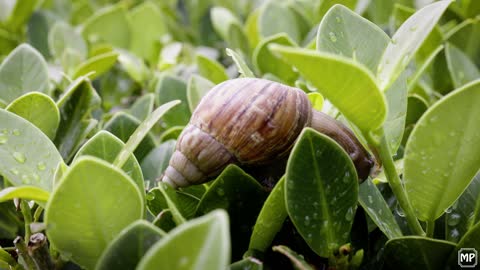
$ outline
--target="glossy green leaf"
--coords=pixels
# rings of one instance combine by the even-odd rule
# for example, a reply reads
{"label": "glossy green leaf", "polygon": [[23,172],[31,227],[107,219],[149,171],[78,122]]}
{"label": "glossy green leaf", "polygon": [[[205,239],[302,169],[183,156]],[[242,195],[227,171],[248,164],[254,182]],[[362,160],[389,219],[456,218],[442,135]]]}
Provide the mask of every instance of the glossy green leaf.
{"label": "glossy green leaf", "polygon": [[[387,112],[384,96],[379,90],[372,74],[364,67],[349,59],[329,54],[303,49],[295,49],[276,45],[272,50],[282,55],[285,60],[295,66],[301,74],[315,86],[323,96],[331,101],[347,118],[361,129],[365,131],[374,130],[382,125],[385,119]],[[321,73],[317,72],[319,67],[323,68]]]}
{"label": "glossy green leaf", "polygon": [[178,225],[180,225],[186,222],[186,220],[182,213],[180,209],[180,206],[177,194],[175,190],[169,185],[165,183],[161,182],[159,182],[159,186],[157,190],[161,193],[166,202],[166,204],[172,215],[174,222]]}
{"label": "glossy green leaf", "polygon": [[121,4],[116,6],[110,6],[98,11],[85,22],[82,32],[83,37],[88,41],[92,43],[99,43],[106,42],[116,47],[124,48],[128,48],[131,40],[131,34],[126,10]]}
{"label": "glossy green leaf", "polygon": [[253,56],[254,65],[257,67],[260,72],[265,73],[270,73],[278,77],[286,82],[291,82],[295,81],[298,77],[298,72],[294,71],[292,65],[283,59],[272,53],[269,48],[269,44],[276,44],[285,45],[291,47],[296,47],[297,45],[284,33],[279,33],[262,40],[255,49]]}
{"label": "glossy green leaf", "polygon": [[192,76],[188,82],[187,87],[187,96],[189,108],[191,113],[193,113],[193,112],[199,103],[202,97],[206,95],[207,92],[215,86],[215,84],[210,81],[209,80],[197,75],[192,75]]}
{"label": "glossy green leaf", "polygon": [[476,177],[472,181],[467,188],[458,199],[446,212],[445,220],[446,224],[445,232],[446,236],[445,237],[447,241],[458,242],[470,228],[480,221],[480,174],[477,173]]}
{"label": "glossy green leaf", "polygon": [[191,115],[188,103],[187,92],[187,84],[179,78],[170,75],[166,75],[161,77],[156,85],[155,92],[157,105],[161,105],[165,103],[169,102],[173,100],[179,100],[182,102],[177,106],[171,110],[163,116],[162,120],[168,127],[177,126],[185,126],[189,121]]}
{"label": "glossy green leaf", "polygon": [[158,7],[152,2],[144,2],[131,10],[128,15],[128,20],[130,28],[130,50],[134,53],[152,63],[156,63],[157,62],[160,50],[160,41],[165,34],[167,34],[167,30],[164,22],[162,18],[162,14]]}
{"label": "glossy green leaf", "polygon": [[322,18],[325,14],[325,17],[328,10],[329,11],[334,5],[339,4],[344,6],[352,10],[354,9],[358,1],[359,0],[325,0],[317,3],[318,6],[316,11],[317,13],[318,18]]}
{"label": "glossy green leaf", "polygon": [[384,91],[393,83],[406,67],[416,52],[436,25],[441,16],[450,4],[452,0],[443,0],[427,6],[418,11],[406,21],[402,25],[393,36],[391,41],[386,48],[378,67],[378,72],[377,76],[380,83],[380,89]]}
{"label": "glossy green leaf", "polygon": [[143,220],[138,220],[127,227],[111,242],[100,258],[98,263],[95,268],[97,270],[107,270],[111,269],[126,270],[136,269],[135,268],[139,262],[149,249],[165,235],[165,233],[150,223]]}
{"label": "glossy green leaf", "polygon": [[469,231],[464,235],[457,245],[457,248],[463,248],[461,247],[468,248],[474,248],[479,251],[480,247],[480,242],[477,240],[480,239],[480,223],[476,223],[475,225],[471,227]]}
{"label": "glossy green leaf", "polygon": [[477,127],[477,121],[480,117],[480,81],[477,81],[455,91],[430,108],[422,117],[414,129],[406,146],[405,153],[405,166],[404,177],[405,187],[412,205],[419,219],[432,221],[441,216],[444,211],[460,196],[478,171],[480,162],[480,134]]}
{"label": "glossy green leaf", "polygon": [[22,44],[17,47],[5,58],[0,66],[0,99],[9,102],[24,94],[32,91],[45,92],[48,90],[48,74],[47,65],[42,55],[29,45],[27,44]]}
{"label": "glossy green leaf", "polygon": [[69,256],[73,261],[85,268],[93,269],[101,255],[111,241],[128,225],[136,220],[141,219],[143,214],[143,203],[139,189],[133,183],[126,174],[107,163],[98,159],[90,157],[85,157],[76,161],[74,165],[69,169],[63,179],[54,191],[46,207],[45,218],[48,239],[55,248],[64,254]]}
{"label": "glossy green leaf", "polygon": [[428,102],[420,96],[416,94],[408,96],[407,101],[407,114],[405,120],[405,128],[402,141],[402,145],[405,145],[415,125],[420,118],[425,112],[428,108]]}
{"label": "glossy green leaf", "polygon": [[62,158],[54,145],[46,135],[32,124],[24,119],[14,114],[4,110],[0,110],[0,174],[10,181],[14,186],[31,185],[42,188],[47,191],[52,190],[54,172],[60,162],[62,162]]}
{"label": "glossy green leaf", "polygon": [[[130,139],[135,131],[140,126],[141,122],[137,119],[126,113],[122,112],[116,114],[105,124],[104,129],[109,132],[113,134],[125,143]],[[135,149],[134,153],[137,159],[137,160],[141,161],[156,145],[155,140],[152,134],[147,133],[145,137],[141,140],[139,145]]]}
{"label": "glossy green leaf", "polygon": [[100,98],[95,90],[92,86],[90,81],[85,77],[81,77],[71,83],[57,102],[60,112],[60,122],[54,142],[63,158],[68,161],[72,158],[89,132],[96,126],[97,121],[91,117],[91,112],[100,105]]}
{"label": "glossy green leaf", "polygon": [[88,76],[92,80],[96,78],[106,72],[113,67],[117,60],[118,54],[117,52],[108,52],[103,54],[97,55],[89,59],[77,67],[73,73],[73,77],[76,78],[83,76]]}
{"label": "glossy green leaf", "polygon": [[[258,214],[266,197],[266,194],[261,185],[252,177],[246,173],[236,165],[229,165],[215,180],[203,196],[197,208],[197,216],[205,214],[219,208],[225,209],[229,213],[231,224],[232,240],[235,244],[232,248],[232,258],[240,258],[247,248],[250,236]],[[244,198],[250,198],[247,200]]]}
{"label": "glossy green leaf", "polygon": [[50,194],[49,192],[35,186],[21,186],[19,187],[10,187],[0,190],[0,202],[8,201],[9,200],[13,200],[14,198],[18,198],[28,200],[33,200],[37,202],[46,202],[49,198]]}
{"label": "glossy green leaf", "polygon": [[321,94],[314,92],[307,94],[309,99],[312,104],[312,108],[316,110],[321,111],[323,106],[324,100],[323,96]]}
{"label": "glossy green leaf", "polygon": [[[103,160],[111,164],[112,164],[119,153],[124,147],[124,143],[119,139],[107,131],[102,130],[97,133],[84,144],[78,151],[73,162],[83,156],[92,156]],[[142,172],[139,164],[133,155],[134,154],[130,154],[126,162],[121,168],[125,174],[127,174],[141,191],[145,190]]]}
{"label": "glossy green leaf", "polygon": [[142,84],[151,77],[150,71],[144,62],[144,61],[128,51],[121,49],[115,49],[119,54],[117,59],[118,61],[133,80],[140,84]]}
{"label": "glossy green leaf", "polygon": [[282,254],[288,258],[292,264],[293,268],[299,270],[313,270],[312,266],[307,263],[302,255],[300,255],[292,250],[288,247],[287,246],[279,245],[280,246],[275,246],[271,249]]}
{"label": "glossy green leaf", "polygon": [[82,60],[86,58],[88,52],[87,49],[87,45],[81,35],[75,31],[75,29],[66,23],[61,21],[54,24],[50,30],[48,36],[48,42],[49,50],[52,54],[52,55],[58,59],[61,59],[67,49],[73,50],[79,54]]}
{"label": "glossy green leaf", "polygon": [[444,267],[448,258],[455,248],[455,244],[450,242],[439,240],[415,236],[410,236],[406,237],[391,239],[386,244],[384,253],[386,266],[389,269],[429,269],[433,270],[438,269],[444,269]]}
{"label": "glossy green leaf", "polygon": [[27,21],[28,19],[34,11],[38,4],[39,4],[40,0],[27,0],[23,1],[17,0],[19,1],[14,1],[14,6],[6,22],[7,27],[14,31],[18,31]]}
{"label": "glossy green leaf", "polygon": [[449,32],[445,36],[446,41],[447,40],[463,51],[472,59],[478,64],[480,60],[480,49],[478,45],[480,41],[480,26],[478,18],[474,19],[468,19],[459,24]]}
{"label": "glossy green leaf", "polygon": [[349,235],[357,205],[358,191],[358,182],[356,172],[351,160],[341,147],[332,139],[307,127],[301,134],[291,153],[287,166],[285,186],[285,195],[287,212],[294,225],[310,247],[319,255],[323,257],[329,257],[342,245],[349,241]]}
{"label": "glossy green leaf", "polygon": [[141,163],[141,166],[145,181],[146,180],[153,181],[162,175],[164,171],[168,166],[170,158],[175,148],[175,141],[170,140],[163,143],[158,146],[150,151],[144,158]]}
{"label": "glossy green leaf", "polygon": [[402,232],[395,219],[390,209],[378,188],[372,182],[369,178],[365,182],[360,185],[359,192],[359,202],[365,211],[373,221],[386,236],[390,239],[397,238],[402,236]]}
{"label": "glossy green leaf", "polygon": [[296,16],[290,9],[280,2],[276,1],[270,1],[263,7],[258,19],[258,30],[261,36],[265,38],[277,34],[282,33],[286,33],[294,42],[299,43],[302,38],[299,26],[297,23]]}
{"label": "glossy green leaf", "polygon": [[281,229],[284,222],[288,215],[285,204],[285,193],[284,186],[285,179],[283,176],[276,184],[272,191],[271,191],[258,216],[250,238],[249,249],[262,252],[266,252],[276,235]]}
{"label": "glossy green leaf", "polygon": [[470,58],[458,48],[451,44],[447,43],[445,50],[446,57],[448,66],[453,83],[456,88],[460,87],[470,82],[480,78],[480,70]]}
{"label": "glossy green leaf", "polygon": [[59,111],[54,101],[48,96],[42,93],[36,92],[30,92],[16,99],[6,107],[7,110],[16,114],[27,120],[33,124],[49,137],[50,139],[54,139],[60,120]]}
{"label": "glossy green leaf", "polygon": [[172,217],[172,221],[179,225],[185,222],[185,218],[190,219],[194,217],[195,211],[197,206],[199,202],[199,198],[192,195],[179,190],[174,191],[171,187],[167,186],[167,190],[160,190],[167,184],[161,184],[160,187],[151,189],[147,195],[147,203],[148,209],[153,215],[157,216],[161,214],[166,210],[170,211]]}
{"label": "glossy green leaf", "polygon": [[386,90],[385,95],[387,102],[387,117],[384,124],[384,129],[388,144],[392,153],[396,153],[396,152],[400,145],[403,135],[405,126],[405,122],[407,111],[407,89],[407,73],[404,71],[390,87]]}
{"label": "glossy green leaf", "polygon": [[137,269],[141,270],[156,269],[176,269],[180,270],[184,269],[201,270],[199,269],[222,270],[227,269],[230,262],[230,252],[229,223],[227,214],[222,210],[217,210],[202,217],[190,221],[174,229],[150,249],[140,262]]}
{"label": "glossy green leaf", "polygon": [[317,50],[345,56],[359,62],[368,67],[371,72],[375,73],[383,52],[387,46],[390,39],[381,28],[345,7],[341,5],[334,5],[328,12],[322,20],[318,30],[317,43]]}
{"label": "glossy green leaf", "polygon": [[134,104],[130,107],[130,114],[139,120],[143,121],[144,120],[152,113],[154,104],[154,94],[150,93],[142,96],[136,100]]}
{"label": "glossy green leaf", "polygon": [[226,49],[226,54],[232,58],[232,59],[235,63],[239,72],[242,76],[242,77],[246,77],[255,78],[255,76],[251,69],[250,68],[240,54],[231,49],[227,48]]}
{"label": "glossy green leaf", "polygon": [[209,58],[200,54],[196,56],[196,61],[198,66],[199,72],[200,75],[206,78],[216,84],[218,84],[224,81],[229,79],[227,74],[225,70],[221,64],[216,61]]}

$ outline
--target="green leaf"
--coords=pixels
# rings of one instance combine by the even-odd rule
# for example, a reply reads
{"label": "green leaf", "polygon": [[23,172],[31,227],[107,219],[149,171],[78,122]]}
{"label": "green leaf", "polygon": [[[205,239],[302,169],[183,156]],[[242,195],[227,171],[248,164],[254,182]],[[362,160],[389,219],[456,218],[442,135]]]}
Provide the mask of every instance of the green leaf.
{"label": "green leaf", "polygon": [[30,92],[16,99],[7,106],[6,110],[14,113],[31,122],[51,139],[54,139],[60,120],[59,111],[54,101],[48,96],[42,93],[36,92]]}
{"label": "green leaf", "polygon": [[179,136],[185,127],[183,126],[175,126],[173,127],[172,127],[163,132],[160,138],[160,142],[164,142],[170,140],[176,140]]}
{"label": "green leaf", "polygon": [[[104,130],[108,131],[113,134],[125,143],[127,143],[129,139],[133,137],[134,132],[138,129],[141,124],[139,120],[128,114],[123,112],[119,112],[112,117],[104,126]],[[140,161],[156,146],[155,139],[151,133],[147,133],[145,137],[140,138],[140,142],[134,151],[135,157]],[[124,154],[127,155],[122,158],[128,157],[127,153]]]}
{"label": "green leaf", "polygon": [[450,43],[446,43],[445,51],[448,67],[453,83],[456,88],[458,88],[470,82],[480,78],[480,71],[472,60],[464,53],[459,49]]}
{"label": "green leaf", "polygon": [[319,27],[317,39],[317,50],[345,56],[359,62],[368,67],[371,72],[375,73],[383,52],[387,46],[390,39],[383,30],[371,22],[350,10],[344,6],[340,5],[334,5],[328,12],[322,20]]}
{"label": "green leaf", "polygon": [[261,14],[262,10],[261,8],[257,8],[250,13],[246,21],[244,26],[247,38],[248,38],[250,45],[252,48],[256,47],[259,42],[261,38],[259,30],[259,25],[258,21]]}
{"label": "green leaf", "polygon": [[429,269],[433,270],[438,269],[443,269],[449,256],[455,247],[455,244],[450,242],[428,238],[415,236],[406,236],[408,237],[397,238],[387,241],[385,248],[385,262],[388,269]]}
{"label": "green leaf", "polygon": [[150,248],[165,235],[165,233],[147,221],[142,220],[138,220],[127,227],[111,242],[100,258],[98,263],[95,268],[97,270],[106,270],[110,269],[127,270],[135,269],[138,263]]}
{"label": "green leaf", "polygon": [[179,190],[174,190],[168,186],[164,189],[165,184],[161,184],[160,187],[151,189],[147,195],[147,202],[148,210],[155,216],[162,214],[162,212],[168,210],[172,215],[172,221],[179,225],[185,222],[185,218],[189,219],[194,217],[195,211],[199,201],[197,197]]}
{"label": "green leaf", "polygon": [[89,80],[85,77],[80,77],[71,83],[64,93],[57,102],[61,118],[54,142],[63,158],[68,161],[73,157],[76,151],[80,146],[83,141],[96,124],[96,120],[91,117],[91,112],[100,105],[100,98],[91,84]]}
{"label": "green leaf", "polygon": [[46,202],[49,198],[50,194],[49,192],[35,186],[22,186],[18,187],[10,187],[0,190],[0,202],[3,202],[17,198],[28,200],[33,200],[37,202]]}
{"label": "green leaf", "polygon": [[55,22],[54,15],[44,10],[33,12],[26,26],[27,41],[28,39],[29,44],[37,50],[47,59],[51,58],[51,53],[49,49],[48,40],[49,32],[52,26]]}
{"label": "green leaf", "polygon": [[168,33],[162,18],[162,14],[158,7],[152,2],[146,2],[137,6],[128,13],[128,20],[131,31],[130,42],[130,50],[137,55],[145,59],[154,64],[157,62],[160,50],[160,42],[163,36]]}
{"label": "green leaf", "polygon": [[[107,131],[102,130],[97,133],[84,144],[78,151],[73,162],[83,156],[92,156],[103,160],[111,164],[112,164],[117,156],[124,147],[124,143],[119,139]],[[125,174],[127,174],[141,191],[145,190],[142,172],[139,164],[132,153],[130,154],[126,162],[121,168]],[[142,198],[144,197],[142,192]]]}
{"label": "green leaf", "polygon": [[263,263],[257,259],[252,257],[248,257],[246,258],[231,264],[230,266],[230,270],[263,270]]}
{"label": "green leaf", "polygon": [[250,241],[248,249],[257,251],[266,252],[272,243],[273,240],[276,235],[281,229],[284,222],[288,215],[285,204],[285,193],[284,186],[285,179],[283,176],[276,184],[272,191],[271,191],[258,216],[250,238]]}
{"label": "green leaf", "polygon": [[312,108],[318,111],[321,111],[323,106],[324,100],[323,96],[321,94],[314,92],[310,93],[307,94],[307,95],[309,99],[312,104]]}
{"label": "green leaf", "polygon": [[447,241],[458,242],[462,236],[464,236],[466,232],[480,220],[480,174],[477,173],[476,177],[475,177],[467,188],[453,205],[446,212],[445,220],[446,222],[445,237]]}
{"label": "green leaf", "polygon": [[154,104],[154,100],[155,98],[153,93],[149,93],[142,96],[136,100],[134,104],[130,107],[130,111],[131,115],[138,119],[142,121],[146,119],[152,112]]}
{"label": "green leaf", "polygon": [[158,146],[150,151],[144,158],[141,163],[141,166],[145,181],[146,180],[153,181],[162,175],[162,174],[168,166],[170,158],[174,151],[175,147],[175,141],[170,140],[163,143]]}
{"label": "green leaf", "polygon": [[476,250],[480,250],[480,242],[477,240],[480,239],[480,222],[470,228],[470,229],[462,238],[457,245],[457,249],[462,248],[475,248]]}
{"label": "green leaf", "polygon": [[240,54],[231,49],[227,48],[226,49],[226,54],[231,57],[234,62],[236,65],[239,72],[242,76],[243,77],[247,77],[254,78],[256,77]]}
{"label": "green leaf", "polygon": [[302,255],[300,255],[295,252],[288,247],[287,246],[279,245],[280,246],[275,246],[271,249],[274,249],[272,250],[278,252],[287,257],[290,261],[291,262],[294,269],[303,270],[313,270],[312,266],[307,263]]}
{"label": "green leaf", "polygon": [[420,118],[425,112],[428,108],[428,103],[420,96],[416,94],[408,96],[407,103],[407,113],[405,121],[405,130],[403,135],[402,144],[405,145],[415,125]]}
{"label": "green leaf", "polygon": [[[405,149],[405,168],[404,175],[405,187],[412,205],[415,210],[419,219],[426,221],[432,221],[441,216],[446,209],[460,196],[478,171],[480,162],[480,134],[477,127],[477,121],[480,117],[480,81],[477,81],[451,93],[433,106],[424,114],[411,134]],[[434,185],[431,180],[435,179]]]}
{"label": "green leaf", "polygon": [[[201,199],[196,212],[197,216],[205,214],[219,208],[227,210],[231,219],[232,240],[235,244],[232,248],[232,254],[233,258],[240,258],[248,247],[249,239],[258,214],[266,197],[265,192],[260,184],[252,177],[246,173],[236,165],[229,165],[215,180]],[[247,200],[244,198],[250,198]]]}
{"label": "green leaf", "polygon": [[56,148],[48,137],[31,123],[14,114],[4,110],[0,110],[0,121],[1,125],[0,132],[0,174],[15,186],[28,185],[39,187],[47,191],[52,190],[53,179],[53,175],[59,163],[62,162],[62,158]]}
{"label": "green leaf", "polygon": [[131,33],[126,11],[122,5],[117,5],[115,6],[109,6],[102,9],[97,12],[84,23],[82,34],[85,39],[92,43],[99,43],[106,42],[116,47],[124,48],[128,48],[131,40]]}
{"label": "green leaf", "polygon": [[199,72],[200,75],[206,78],[216,84],[218,84],[224,81],[229,79],[227,74],[225,70],[221,64],[216,61],[209,58],[205,56],[198,54],[196,57],[196,61],[198,66]]}
{"label": "green leaf", "polygon": [[265,5],[264,5],[260,14],[258,18],[258,30],[261,36],[265,38],[277,34],[281,33],[285,33],[295,42],[299,44],[302,38],[299,26],[297,22],[296,14],[295,14],[287,7],[281,3],[276,1],[270,1]]}
{"label": "green leaf", "polygon": [[207,92],[215,86],[212,82],[200,76],[193,74],[187,84],[187,97],[189,108],[191,113],[193,113],[203,96],[205,96]]}
{"label": "green leaf", "polygon": [[[6,269],[10,264],[10,266],[14,266],[18,263],[16,261],[12,256],[11,254],[4,250],[4,249],[0,248],[0,263],[4,262],[8,265],[4,266]],[[1,267],[1,263],[0,265]]]}
{"label": "green leaf", "polygon": [[369,178],[365,182],[360,185],[359,192],[359,202],[365,211],[373,221],[379,228],[389,239],[401,237],[402,236],[402,232],[393,215],[392,212],[386,202],[381,193],[375,185]]}
{"label": "green leaf", "polygon": [[86,58],[88,52],[86,43],[81,35],[75,31],[75,29],[66,23],[61,21],[59,21],[53,25],[49,32],[48,37],[48,42],[49,50],[52,54],[52,55],[58,59],[61,59],[67,49],[73,50],[79,54],[82,60]]}
{"label": "green leaf", "polygon": [[[384,95],[379,90],[376,84],[375,79],[368,69],[349,59],[325,53],[318,52],[311,50],[290,48],[276,45],[272,50],[282,55],[285,60],[295,66],[303,76],[319,89],[319,92],[341,111],[346,117],[363,131],[374,130],[382,125],[385,119],[387,113]],[[316,72],[320,66],[322,69],[322,73]]]}
{"label": "green leaf", "polygon": [[386,48],[378,67],[378,72],[377,76],[379,81],[381,91],[386,90],[397,78],[403,71],[439,20],[441,16],[453,0],[443,0],[429,5],[418,11],[406,21],[402,25],[393,36],[391,41]]}
{"label": "green leaf", "polygon": [[116,52],[108,52],[106,53],[100,54],[90,58],[77,67],[73,73],[73,77],[76,78],[83,76],[87,76],[88,78],[92,80],[96,78],[109,70],[113,67],[117,60],[119,54]]}
{"label": "green leaf", "polygon": [[329,257],[342,245],[349,241],[349,235],[352,225],[357,205],[358,191],[358,182],[356,172],[352,161],[343,149],[334,141],[328,137],[307,127],[301,134],[293,149],[287,164],[285,190],[286,207],[290,218],[300,234],[311,248],[319,255],[323,257]]}
{"label": "green leaf", "polygon": [[269,44],[276,44],[285,45],[291,47],[296,47],[297,45],[284,33],[280,33],[262,40],[255,49],[253,54],[253,58],[254,64],[260,72],[265,73],[270,73],[278,77],[286,82],[294,82],[298,77],[298,73],[292,69],[292,65],[283,59],[276,55],[271,52],[269,48]]}
{"label": "green leaf", "polygon": [[119,54],[117,59],[118,61],[133,80],[142,85],[151,76],[148,68],[142,60],[133,54],[128,51],[120,49],[115,49]]}
{"label": "green leaf", "polygon": [[356,7],[357,3],[358,0],[323,0],[325,1],[318,2],[317,14],[318,18],[322,18],[331,8],[333,6],[337,4],[340,4],[347,7],[348,9],[352,10]]}
{"label": "green leaf", "polygon": [[7,27],[14,31],[19,31],[22,26],[24,26],[38,5],[41,0],[22,0],[24,1],[16,0],[15,4],[13,9],[9,15],[8,20],[4,23]]}
{"label": "green leaf", "polygon": [[177,194],[175,190],[168,184],[161,182],[159,184],[159,188],[156,189],[162,194],[162,195],[166,202],[166,204],[172,215],[174,222],[178,225],[180,225],[186,222],[186,220],[181,211],[179,205]]}
{"label": "green leaf", "polygon": [[187,87],[186,83],[179,78],[170,75],[166,75],[161,77],[156,85],[155,92],[156,98],[156,102],[158,106],[173,100],[180,100],[181,104],[177,106],[164,115],[162,119],[165,124],[169,127],[176,126],[185,126],[189,121],[191,115],[190,110],[188,106],[187,91]]}
{"label": "green leaf", "polygon": [[230,261],[230,252],[229,223],[227,214],[222,210],[217,210],[202,217],[190,221],[174,229],[150,249],[140,262],[137,269],[141,270],[156,269],[176,269],[180,270],[184,269],[201,270],[199,269],[220,270],[227,269]]}
{"label": "green leaf", "polygon": [[229,9],[222,7],[213,7],[210,12],[211,22],[212,20],[212,25],[216,32],[221,36],[223,40],[227,42],[229,48],[238,49],[248,54],[249,46],[248,41],[245,33],[242,27],[241,23],[238,19]]}
{"label": "green leaf", "polygon": [[395,154],[399,147],[403,136],[407,111],[407,72],[403,72],[397,79],[385,92],[385,96],[387,100],[387,117],[384,124],[385,135],[391,152]]}
{"label": "green leaf", "polygon": [[63,254],[84,268],[93,269],[102,253],[108,245],[126,226],[134,221],[142,218],[143,212],[143,203],[139,189],[133,183],[126,174],[107,163],[98,159],[90,157],[83,157],[73,164],[54,191],[46,207],[45,220],[47,227],[47,236],[52,245]]}
{"label": "green leaf", "polygon": [[0,99],[9,102],[22,95],[31,91],[46,92],[48,89],[48,74],[47,65],[42,55],[29,45],[27,44],[21,44],[12,51],[4,60],[0,66]]}

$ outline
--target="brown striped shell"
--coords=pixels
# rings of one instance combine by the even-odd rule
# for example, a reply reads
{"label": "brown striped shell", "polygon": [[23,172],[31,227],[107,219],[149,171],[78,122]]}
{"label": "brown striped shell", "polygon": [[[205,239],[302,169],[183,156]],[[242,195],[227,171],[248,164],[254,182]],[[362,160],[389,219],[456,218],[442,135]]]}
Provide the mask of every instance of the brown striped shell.
{"label": "brown striped shell", "polygon": [[173,186],[185,186],[201,183],[210,177],[217,175],[230,163],[251,164],[259,164],[268,162],[288,152],[303,128],[309,125],[312,117],[312,110],[309,100],[303,91],[278,83],[262,79],[242,78],[223,82],[215,87],[203,98],[194,112],[189,123],[180,135],[168,167],[162,180],[169,183]]}
{"label": "brown striped shell", "polygon": [[175,151],[161,180],[175,187],[181,187],[202,183],[208,179],[219,174],[230,163],[245,164],[262,164],[276,159],[288,153],[303,128],[309,126],[337,141],[350,156],[354,163],[360,179],[366,179],[375,162],[355,136],[347,127],[327,115],[312,109],[311,104],[306,94],[302,90],[264,79],[242,78],[223,82],[210,90],[198,105],[189,122],[178,138]]}

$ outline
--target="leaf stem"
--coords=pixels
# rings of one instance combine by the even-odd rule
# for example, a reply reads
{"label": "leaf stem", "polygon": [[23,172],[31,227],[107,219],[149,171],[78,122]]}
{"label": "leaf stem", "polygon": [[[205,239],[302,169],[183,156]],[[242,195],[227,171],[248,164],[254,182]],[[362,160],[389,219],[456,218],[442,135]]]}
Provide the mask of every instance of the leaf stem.
{"label": "leaf stem", "polygon": [[383,129],[382,128],[380,136],[380,141],[376,140],[371,133],[367,133],[366,137],[370,144],[378,150],[389,184],[400,206],[404,212],[409,226],[412,232],[417,235],[424,236],[425,234],[418,220],[415,215],[412,207],[398,175],[395,166]]}
{"label": "leaf stem", "polygon": [[435,220],[428,220],[426,224],[426,236],[432,238],[433,238],[435,225]]}
{"label": "leaf stem", "polygon": [[31,233],[30,225],[32,221],[32,215],[31,210],[26,200],[21,200],[20,204],[20,208],[24,219],[25,233],[25,239],[30,239]]}

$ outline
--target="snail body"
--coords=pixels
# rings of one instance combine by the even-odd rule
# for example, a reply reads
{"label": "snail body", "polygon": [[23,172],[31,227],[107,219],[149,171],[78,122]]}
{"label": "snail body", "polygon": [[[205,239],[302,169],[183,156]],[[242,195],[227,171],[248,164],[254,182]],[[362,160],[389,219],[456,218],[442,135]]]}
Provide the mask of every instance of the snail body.
{"label": "snail body", "polygon": [[161,180],[175,187],[183,187],[204,182],[208,179],[217,175],[229,164],[233,163],[246,165],[263,164],[285,155],[289,152],[298,136],[304,127],[312,127],[337,141],[349,154],[357,168],[360,177],[366,177],[364,171],[368,174],[373,163],[368,153],[358,141],[351,131],[342,124],[329,116],[313,109],[307,96],[302,90],[267,80],[250,78],[242,78],[223,82],[211,89],[201,101],[192,115],[190,121],[178,138],[175,151]]}

